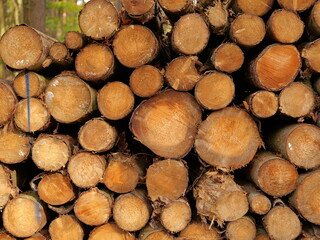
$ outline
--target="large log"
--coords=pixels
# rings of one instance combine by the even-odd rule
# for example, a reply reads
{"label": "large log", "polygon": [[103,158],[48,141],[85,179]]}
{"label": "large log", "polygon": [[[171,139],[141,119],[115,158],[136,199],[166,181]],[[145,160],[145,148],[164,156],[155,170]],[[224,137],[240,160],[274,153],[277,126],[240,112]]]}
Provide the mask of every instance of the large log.
{"label": "large log", "polygon": [[72,215],[61,215],[50,223],[49,227],[49,231],[51,239],[54,240],[66,239],[71,240],[82,240],[84,236],[84,231],[82,227],[76,218]]}
{"label": "large log", "polygon": [[274,0],[235,0],[233,4],[233,8],[234,10],[246,13],[248,13],[256,15],[261,16],[265,15],[268,11],[270,11],[273,6],[274,2]]}
{"label": "large log", "polygon": [[136,239],[133,234],[131,234],[121,229],[114,223],[110,223],[112,222],[105,224],[97,227],[93,229],[90,233],[88,240],[102,240],[106,239],[121,240],[136,240]]}
{"label": "large log", "polygon": [[255,221],[250,217],[245,216],[243,217],[238,219],[234,221],[229,222],[226,227],[226,235],[227,239],[232,240],[254,240],[254,239],[256,235],[256,228]]}
{"label": "large log", "polygon": [[319,57],[320,47],[320,41],[319,39],[315,40],[315,41],[307,43],[302,50],[301,55],[304,60],[305,60],[305,64],[313,71],[317,72],[318,74],[320,71]]}
{"label": "large log", "polygon": [[278,4],[283,8],[289,9],[292,10],[299,12],[305,11],[306,10],[312,6],[313,6],[316,1],[317,0],[277,0]]}

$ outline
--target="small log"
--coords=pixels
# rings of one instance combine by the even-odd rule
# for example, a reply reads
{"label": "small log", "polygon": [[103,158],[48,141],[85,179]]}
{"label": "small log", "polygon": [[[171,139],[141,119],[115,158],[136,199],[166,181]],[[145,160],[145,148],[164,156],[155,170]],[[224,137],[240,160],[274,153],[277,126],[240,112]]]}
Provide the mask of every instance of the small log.
{"label": "small log", "polygon": [[320,130],[317,126],[309,124],[293,124],[282,127],[271,133],[269,137],[267,138],[267,142],[271,150],[280,153],[287,159],[294,164],[300,168],[308,169],[314,169],[320,166],[320,147],[319,149],[320,141]]}
{"label": "small log", "polygon": [[271,202],[269,198],[263,193],[257,189],[254,185],[248,182],[243,182],[245,183],[241,183],[241,187],[248,193],[249,209],[252,213],[260,215],[265,215],[271,208]]}
{"label": "small log", "polygon": [[186,226],[190,223],[191,219],[191,214],[192,214],[190,206],[186,198],[180,198],[178,199],[173,201],[169,201],[165,206],[161,208],[160,217],[160,221],[163,227],[169,231],[169,232],[176,233],[181,231],[186,228]]}
{"label": "small log", "polygon": [[103,240],[107,239],[118,240],[136,240],[136,239],[133,234],[131,234],[121,229],[114,223],[108,223],[103,225],[102,225],[95,228],[91,231],[89,236],[88,240]]}
{"label": "small log", "polygon": [[52,79],[48,85],[45,91],[45,102],[52,117],[59,122],[66,123],[71,123],[80,121],[96,109],[96,91],[88,85],[76,75],[70,72],[63,72]]}
{"label": "small log", "polygon": [[223,174],[216,171],[208,171],[203,175],[202,175],[198,182],[193,190],[193,194],[196,202],[197,213],[204,219],[208,218],[209,221],[216,221],[220,227],[226,221],[233,221],[238,219],[244,216],[247,212],[249,208],[249,205],[247,197],[247,193],[238,185],[234,181],[232,175]]}
{"label": "small log", "polygon": [[295,11],[300,12],[302,12],[308,9],[314,5],[316,1],[317,0],[294,0],[296,1],[290,0],[277,0],[277,1],[280,6],[280,7]]}
{"label": "small log", "polygon": [[105,169],[106,165],[106,161],[103,156],[96,155],[88,152],[82,152],[73,156],[69,161],[68,165],[67,170],[69,174],[70,178],[75,185],[81,188],[88,188],[96,186],[102,179]]}
{"label": "small log", "polygon": [[275,206],[270,210],[268,214],[264,216],[263,220],[263,224],[271,239],[276,240],[293,240],[297,238],[300,234],[302,230],[302,226],[300,221],[298,217],[289,207],[283,206]]}
{"label": "small log", "polygon": [[102,0],[91,0],[85,4],[82,10],[80,11],[78,19],[80,29],[86,36],[90,37],[95,40],[99,40],[108,39],[112,37],[118,29],[120,25],[120,18],[117,10],[110,1]]}
{"label": "small log", "polygon": [[6,65],[14,69],[41,70],[43,62],[47,59],[49,50],[52,45],[56,40],[28,26],[24,25],[18,25],[8,29],[1,38],[0,43],[0,56]]}
{"label": "small log", "polygon": [[16,197],[8,202],[4,209],[2,218],[5,229],[11,234],[16,237],[24,238],[29,237],[42,229],[46,225],[47,221],[45,210],[37,196],[35,192],[29,192],[31,193],[21,194]]}
{"label": "small log", "polygon": [[103,176],[103,183],[112,191],[118,193],[127,193],[134,190],[138,184],[142,179],[145,175],[146,170],[145,169],[145,163],[140,159],[139,159],[138,155],[127,155],[119,153],[114,153],[108,156],[108,163]]}
{"label": "small log", "polygon": [[88,151],[99,152],[105,152],[113,148],[116,144],[118,140],[118,133],[115,127],[111,125],[106,121],[102,118],[93,118],[85,123],[80,129],[78,133],[78,140],[80,144],[84,149]]}
{"label": "small log", "polygon": [[279,100],[278,96],[274,93],[269,91],[263,90],[262,90],[254,92],[247,97],[246,101],[249,107],[250,112],[256,117],[259,118],[268,118],[276,114],[279,108]]}
{"label": "small log", "polygon": [[72,154],[73,148],[73,141],[70,136],[64,135],[57,135],[41,134],[36,140],[33,145],[32,152],[32,159],[38,168],[47,171],[56,171],[60,169],[65,167]]}
{"label": "small log", "polygon": [[74,63],[74,59],[71,55],[68,48],[67,47],[63,42],[56,42],[50,47],[49,52],[49,56],[52,60],[53,62],[58,64],[64,67],[65,68],[69,67]]}
{"label": "small log", "polygon": [[233,107],[229,107],[222,110],[211,113],[206,120],[201,123],[199,127],[195,142],[195,149],[201,158],[203,160],[209,164],[225,171],[231,171],[242,167],[248,164],[253,158],[258,149],[262,143],[260,138],[258,129],[256,124],[246,111]]}
{"label": "small log", "polygon": [[23,98],[27,98],[26,83],[26,74],[28,74],[29,80],[29,94],[28,92],[29,97],[39,97],[44,91],[49,81],[44,77],[34,72],[27,72],[23,71],[18,74],[15,78],[13,84],[13,88],[16,94],[21,97]]}
{"label": "small log", "polygon": [[230,30],[230,36],[233,41],[243,47],[248,48],[253,47],[259,44],[264,38],[266,34],[266,27],[264,22],[262,18],[252,14],[244,13],[239,15],[238,15],[235,20],[231,23]]}
{"label": "small log", "polygon": [[112,52],[108,46],[101,44],[94,43],[96,44],[90,44],[81,49],[77,55],[75,61],[75,69],[78,76],[85,80],[92,82],[101,82],[106,80],[113,74],[114,70],[114,57]]}
{"label": "small log", "polygon": [[132,115],[130,122],[130,128],[132,132],[140,142],[146,146],[155,153],[160,156],[168,158],[181,158],[187,154],[191,149],[194,142],[197,127],[201,120],[201,111],[200,107],[193,97],[189,94],[172,90],[168,90],[162,92],[151,98],[141,103],[135,110]]}
{"label": "small log", "polygon": [[256,235],[256,227],[255,222],[251,217],[245,216],[243,217],[238,219],[234,221],[228,223],[226,227],[226,235],[227,239],[232,240],[254,240],[254,239]]}
{"label": "small log", "polygon": [[144,65],[140,67],[139,67],[134,70],[130,76],[130,80],[129,84],[131,89],[135,95],[140,96],[138,97],[148,98],[156,94],[163,86],[163,82],[164,82],[162,73],[155,67],[151,65]]}
{"label": "small log", "polygon": [[315,95],[312,89],[306,85],[301,82],[293,82],[282,90],[279,95],[279,108],[280,112],[288,116],[295,118],[306,116],[311,114],[315,107],[316,100]]}
{"label": "small log", "polygon": [[196,13],[192,13],[183,16],[175,23],[172,34],[172,38],[171,40],[173,49],[178,53],[189,55],[196,55],[203,51],[207,45],[210,37],[210,32],[208,27],[205,21],[200,14]]}
{"label": "small log", "polygon": [[0,107],[1,105],[0,112],[0,126],[2,126],[6,124],[12,117],[13,111],[14,113],[15,106],[18,101],[18,100],[11,86],[7,83],[3,81],[0,81]]}
{"label": "small log", "polygon": [[117,225],[122,229],[126,231],[137,231],[141,229],[146,225],[150,218],[151,212],[151,206],[148,200],[147,194],[144,190],[137,189],[127,194],[120,195],[115,201],[113,209],[113,217]]}
{"label": "small log", "polygon": [[311,10],[307,24],[307,27],[310,33],[315,36],[317,37],[320,36],[320,19],[319,15],[320,9],[320,3],[317,1],[313,6],[312,10]]}
{"label": "small log", "polygon": [[61,215],[50,223],[49,227],[49,231],[51,239],[54,240],[66,239],[71,240],[82,240],[84,236],[84,231],[82,227],[78,221],[74,216],[70,215]]}
{"label": "small log", "polygon": [[64,175],[60,173],[55,173],[51,174],[45,174],[41,179],[38,185],[38,194],[40,199],[45,202],[51,205],[61,205],[71,201],[75,198],[75,191],[70,181],[69,177]]}
{"label": "small log", "polygon": [[228,4],[226,4],[222,1],[218,0],[220,1],[215,1],[206,9],[205,14],[208,21],[211,29],[213,33],[220,34],[224,34],[229,26],[229,22],[228,19],[229,15],[228,8]]}
{"label": "small log", "polygon": [[200,222],[191,222],[186,228],[180,232],[179,237],[178,239],[185,240],[191,239],[198,240],[217,240],[221,239],[221,238],[218,231],[215,227],[211,227],[208,225],[204,223]]}
{"label": "small log", "polygon": [[312,70],[313,71],[319,73],[320,71],[320,66],[319,62],[320,60],[319,56],[320,52],[320,39],[318,39],[305,45],[303,49],[302,50],[301,55],[305,62],[306,66]]}
{"label": "small log", "polygon": [[273,154],[272,152],[262,151],[256,154],[256,155],[250,164],[248,169],[248,173],[250,178],[261,190],[270,195],[276,197],[281,197],[287,195],[295,190],[297,183],[298,177],[298,173],[295,167],[288,161]]}
{"label": "small log", "polygon": [[155,4],[156,6],[155,0],[121,0],[122,5],[129,17],[143,24],[147,22],[148,22],[155,17]]}
{"label": "small log", "polygon": [[232,77],[226,74],[220,72],[214,71],[209,71],[204,74],[200,79],[196,85],[194,95],[198,102],[205,108],[211,110],[216,110],[221,109],[225,107],[230,104],[234,97],[235,93],[235,86]]}
{"label": "small log", "polygon": [[210,58],[210,60],[215,69],[225,72],[230,73],[234,72],[240,69],[242,66],[244,62],[244,54],[240,47],[234,43],[223,43],[217,47],[212,54]]}
{"label": "small log", "polygon": [[91,189],[81,193],[81,194],[76,201],[74,207],[75,216],[82,222],[88,225],[92,226],[96,226],[101,225],[107,223],[111,215],[111,210],[113,203],[113,198],[110,192],[105,191],[97,188],[91,188]]}
{"label": "small log", "polygon": [[81,33],[76,31],[69,31],[65,34],[64,38],[64,42],[67,48],[73,51],[75,51],[79,50],[83,47],[84,47],[87,41],[87,39],[84,34]]}
{"label": "small log", "polygon": [[126,25],[128,26],[123,26],[114,38],[113,43],[113,48],[114,54],[122,65],[127,66],[125,67],[133,68],[148,64],[155,59],[158,54],[159,50],[159,43],[153,32],[148,28],[144,26],[140,25]]}
{"label": "small log", "polygon": [[302,20],[300,18],[298,14],[293,11],[284,9],[278,9],[274,11],[273,12],[272,14],[269,18],[267,22],[267,32],[270,37],[274,40],[281,43],[293,43],[298,41],[301,37],[304,31],[304,24]]}
{"label": "small log", "polygon": [[152,226],[149,224],[146,226],[140,231],[139,236],[139,240],[173,240],[175,239],[174,236],[167,233],[160,224],[153,226],[156,224],[152,224]]}
{"label": "small log", "polygon": [[10,125],[6,125],[2,128],[0,128],[0,161],[7,164],[12,164],[19,163],[25,160],[26,160],[29,155],[31,147],[30,142],[31,139],[24,133],[21,132],[9,124]]}
{"label": "small log", "polygon": [[273,44],[265,48],[259,55],[250,65],[250,72],[251,82],[254,86],[270,91],[279,91],[285,87],[295,79],[300,70],[301,64],[300,53],[294,45],[287,45]]}
{"label": "small log", "polygon": [[253,14],[258,16],[262,16],[269,12],[273,6],[274,2],[274,0],[235,0],[233,6],[233,8],[236,12],[240,12]]}
{"label": "small log", "polygon": [[190,0],[178,0],[174,1],[168,0],[159,0],[158,2],[160,5],[164,10],[166,12],[170,15],[174,15],[175,16],[184,14],[190,12],[194,9],[193,2]]}
{"label": "small log", "polygon": [[182,56],[172,60],[167,66],[166,68],[165,77],[168,84],[174,89],[180,91],[188,91],[192,90],[201,77],[197,68],[197,64],[198,65],[202,64],[198,61],[198,57],[194,56]]}
{"label": "small log", "polygon": [[98,105],[99,110],[104,117],[111,120],[119,120],[125,118],[133,109],[135,100],[134,95],[128,85],[118,81],[108,83],[99,91],[97,99]]}
{"label": "small log", "polygon": [[2,210],[10,199],[16,197],[18,194],[19,190],[14,179],[18,178],[17,177],[15,171],[11,171],[9,168],[2,164],[0,164],[0,210]]}
{"label": "small log", "polygon": [[166,159],[154,163],[147,169],[146,180],[146,184],[149,196],[152,202],[158,199],[163,199],[175,200],[184,195],[186,191],[188,184],[188,171],[184,163],[180,160]]}
{"label": "small log", "polygon": [[315,170],[305,174],[301,174],[299,178],[298,185],[295,191],[290,198],[290,204],[308,221],[315,224],[320,225],[320,203],[317,199],[319,198],[320,194],[318,190],[320,185],[320,170]]}
{"label": "small log", "polygon": [[42,100],[35,98],[31,98],[30,100],[24,99],[17,103],[16,107],[15,107],[13,119],[15,124],[21,131],[25,132],[29,132],[33,133],[37,131],[42,131],[48,128],[51,122],[51,116],[47,108]]}

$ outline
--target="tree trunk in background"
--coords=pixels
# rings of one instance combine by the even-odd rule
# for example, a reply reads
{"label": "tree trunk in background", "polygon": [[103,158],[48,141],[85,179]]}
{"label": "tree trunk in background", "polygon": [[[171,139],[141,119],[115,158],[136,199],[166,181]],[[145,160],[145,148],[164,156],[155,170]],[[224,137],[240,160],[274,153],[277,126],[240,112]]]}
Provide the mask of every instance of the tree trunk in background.
{"label": "tree trunk in background", "polygon": [[45,21],[46,9],[46,5],[45,0],[24,0],[24,7],[23,11],[24,11],[23,19],[26,24],[44,33],[45,33]]}

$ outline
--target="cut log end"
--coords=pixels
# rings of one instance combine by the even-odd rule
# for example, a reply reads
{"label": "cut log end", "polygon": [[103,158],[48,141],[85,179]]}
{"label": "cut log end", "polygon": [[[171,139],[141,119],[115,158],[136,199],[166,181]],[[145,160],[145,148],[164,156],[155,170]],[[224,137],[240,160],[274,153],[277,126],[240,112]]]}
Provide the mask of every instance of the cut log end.
{"label": "cut log end", "polygon": [[319,36],[320,34],[320,18],[319,14],[320,10],[320,3],[318,2],[316,2],[313,6],[312,10],[310,14],[308,23],[307,25],[308,29],[312,35],[317,36]]}
{"label": "cut log end", "polygon": [[146,238],[142,239],[145,240],[174,240],[174,236],[171,235],[163,231],[159,231],[161,232],[157,232],[149,234]]}
{"label": "cut log end", "polygon": [[206,11],[205,13],[207,17],[209,23],[213,32],[216,33],[224,33],[229,24],[228,20],[228,16],[229,16],[228,10],[221,1],[217,1],[213,6],[209,6]]}
{"label": "cut log end", "polygon": [[155,67],[151,65],[143,65],[133,71],[130,77],[130,87],[134,94],[138,95],[137,96],[145,98],[150,97],[156,94],[162,88],[164,80],[162,75],[159,70]]}
{"label": "cut log end", "polygon": [[5,166],[1,164],[0,165],[0,209],[3,209],[9,200],[10,198],[15,197],[18,193],[18,187],[15,185],[17,184],[13,182],[13,180],[15,177],[15,173],[11,171]]}
{"label": "cut log end", "polygon": [[313,6],[316,1],[317,0],[306,0],[302,1],[284,0],[277,0],[279,5],[283,8],[289,9],[294,11],[301,12],[306,10],[312,6]]}
{"label": "cut log end", "polygon": [[109,1],[101,0],[94,0],[86,3],[79,15],[79,26],[81,30],[85,35],[94,39],[99,40],[108,39],[113,36],[118,29],[120,25],[120,18],[117,10]]}
{"label": "cut log end", "polygon": [[226,228],[226,235],[229,240],[252,240],[255,238],[256,234],[256,228],[255,223],[251,218],[247,217],[243,217],[241,218],[236,220],[229,223],[228,224]]}
{"label": "cut log end", "polygon": [[319,62],[320,60],[319,56],[320,50],[320,40],[316,40],[312,42],[307,44],[303,49],[301,53],[301,55],[305,60],[307,66],[312,70],[318,73],[320,72],[320,66]]}
{"label": "cut log end", "polygon": [[121,229],[114,223],[108,223],[103,225],[102,225],[93,229],[90,234],[88,240],[102,240],[106,239],[121,240],[136,240],[136,238],[131,234]]}
{"label": "cut log end", "polygon": [[174,1],[168,0],[159,0],[159,2],[160,6],[168,12],[172,14],[178,14],[187,12],[191,8],[191,4],[190,1],[186,0],[178,0]]}
{"label": "cut log end", "polygon": [[192,222],[194,223],[190,223],[184,230],[180,232],[179,237],[179,238],[186,239],[194,239],[213,240],[217,240],[221,239],[220,234],[219,236],[218,230],[213,227],[209,227],[209,225],[203,223],[197,222]]}
{"label": "cut log end", "polygon": [[155,0],[122,0],[121,2],[123,7],[127,13],[131,18],[140,22],[143,23],[150,21],[155,15]]}
{"label": "cut log end", "polygon": [[74,31],[70,31],[66,33],[64,39],[65,45],[66,45],[68,49],[73,50],[78,50],[82,48],[85,44],[86,41],[84,35],[78,32]]}
{"label": "cut log end", "polygon": [[278,97],[275,93],[268,91],[261,90],[254,93],[249,96],[247,100],[249,105],[250,110],[253,115],[259,118],[268,118],[274,115],[275,115],[278,110],[279,106],[279,101]]}
{"label": "cut log end", "polygon": [[261,16],[265,15],[272,7],[275,0],[260,0],[258,1],[254,0],[236,0],[235,2],[236,6],[241,12],[248,13],[256,15]]}
{"label": "cut log end", "polygon": [[47,81],[44,77],[34,72],[20,72],[15,78],[13,84],[14,91],[15,91],[17,95],[23,98],[27,98],[26,85],[26,74],[28,74],[29,80],[29,94],[27,94],[31,97],[37,97],[44,92],[45,88],[46,87],[48,82]]}
{"label": "cut log end", "polygon": [[70,215],[61,215],[61,216],[52,221],[49,226],[49,231],[51,239],[54,240],[66,239],[73,240],[82,240],[84,236],[84,232],[83,229],[79,223],[74,216]]}
{"label": "cut log end", "polygon": [[231,103],[235,94],[235,86],[232,77],[226,74],[214,71],[215,72],[210,72],[204,75],[199,81],[196,86],[195,91],[195,96],[197,100],[201,105],[207,109],[212,110],[216,110],[221,109],[225,107]]}
{"label": "cut log end", "polygon": [[60,42],[55,42],[50,48],[49,52],[49,56],[54,60],[58,61],[66,58],[68,55],[69,54],[68,49],[64,43]]}
{"label": "cut log end", "polygon": [[15,240],[17,239],[13,237],[5,232],[0,232],[0,239],[3,240]]}
{"label": "cut log end", "polygon": [[7,84],[1,81],[0,82],[0,107],[1,105],[0,112],[0,126],[1,126],[7,123],[11,118],[15,108],[16,104],[18,101],[18,100],[16,96],[11,87]]}

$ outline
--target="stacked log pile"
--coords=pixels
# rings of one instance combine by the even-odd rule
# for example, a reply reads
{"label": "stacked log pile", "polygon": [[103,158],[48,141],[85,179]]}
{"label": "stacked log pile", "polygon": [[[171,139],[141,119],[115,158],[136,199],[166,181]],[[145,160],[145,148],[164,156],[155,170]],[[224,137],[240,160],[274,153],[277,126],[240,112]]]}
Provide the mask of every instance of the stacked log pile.
{"label": "stacked log pile", "polygon": [[65,42],[60,42],[26,25],[13,26],[0,38],[0,57],[15,74],[14,82],[0,80],[0,192],[1,226],[0,239],[77,240],[127,239],[152,240],[216,240],[220,239],[241,240],[268,239],[273,240],[320,239],[320,124],[319,105],[320,83],[320,1],[312,0],[175,0],[122,0],[122,9],[117,9],[109,0],[90,0],[78,15],[81,32],[72,31],[65,34]]}

